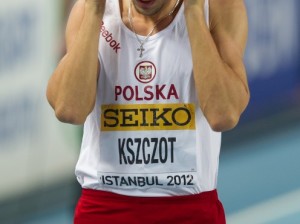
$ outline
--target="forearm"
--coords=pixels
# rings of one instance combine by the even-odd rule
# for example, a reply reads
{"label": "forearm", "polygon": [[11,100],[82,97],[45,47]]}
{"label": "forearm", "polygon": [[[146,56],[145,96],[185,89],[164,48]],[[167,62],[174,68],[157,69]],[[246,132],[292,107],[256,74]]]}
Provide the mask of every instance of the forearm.
{"label": "forearm", "polygon": [[62,59],[49,82],[47,94],[50,103],[55,110],[57,116],[61,121],[71,123],[82,124],[93,107],[95,101],[98,73],[98,48],[101,18],[99,18],[99,15],[93,12],[93,8],[86,6],[84,17],[77,35],[64,58]]}
{"label": "forearm", "polygon": [[[221,57],[225,54],[232,54],[228,52],[223,52],[216,44],[205,22],[202,7],[195,7],[185,11],[186,20],[187,24],[192,52],[194,77],[201,108],[205,116],[213,129],[219,131],[224,131],[233,128],[237,123],[241,114],[245,108],[249,99],[249,95],[247,85],[245,81],[246,74],[243,66],[232,66],[230,62],[228,62]],[[232,45],[232,51],[236,51],[231,58],[240,61],[239,65],[243,65],[242,58],[242,54],[238,52],[239,50],[236,46]],[[232,43],[228,41],[227,45]]]}

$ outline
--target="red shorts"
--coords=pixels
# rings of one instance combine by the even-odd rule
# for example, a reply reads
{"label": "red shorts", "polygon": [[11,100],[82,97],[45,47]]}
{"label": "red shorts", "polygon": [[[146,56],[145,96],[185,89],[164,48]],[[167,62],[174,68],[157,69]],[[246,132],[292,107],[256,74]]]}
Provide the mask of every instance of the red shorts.
{"label": "red shorts", "polygon": [[215,190],[195,195],[183,196],[161,197],[139,197],[125,196],[103,191],[83,189],[75,211],[74,224],[155,224],[226,224],[223,206],[218,198],[217,191]]}

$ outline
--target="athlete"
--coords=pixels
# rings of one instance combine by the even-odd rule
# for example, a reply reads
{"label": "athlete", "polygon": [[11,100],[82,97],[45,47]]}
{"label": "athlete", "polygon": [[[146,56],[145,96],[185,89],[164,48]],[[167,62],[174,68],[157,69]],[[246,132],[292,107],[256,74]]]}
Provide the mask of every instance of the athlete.
{"label": "athlete", "polygon": [[75,211],[74,224],[98,223],[156,223],[191,224],[195,223],[222,224],[226,222],[223,207],[217,196],[217,185],[218,165],[221,141],[221,133],[235,127],[249,100],[249,92],[243,58],[247,37],[247,18],[244,0],[109,0],[77,0],[70,15],[66,31],[67,52],[58,65],[48,83],[47,97],[58,119],[63,122],[75,124],[85,124],[81,150],[75,173],[82,188],[82,194]]}

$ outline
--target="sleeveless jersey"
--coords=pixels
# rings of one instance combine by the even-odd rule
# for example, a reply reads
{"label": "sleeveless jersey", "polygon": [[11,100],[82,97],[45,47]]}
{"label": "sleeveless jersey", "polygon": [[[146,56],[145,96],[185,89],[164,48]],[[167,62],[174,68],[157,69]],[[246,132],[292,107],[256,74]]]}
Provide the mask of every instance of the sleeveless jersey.
{"label": "sleeveless jersey", "polygon": [[[163,30],[153,35],[144,43],[143,57],[138,50],[140,45],[135,34],[123,24],[119,10],[119,1],[107,1],[105,13],[102,24],[99,45],[99,57],[101,68],[95,106],[85,123],[81,150],[75,173],[79,182],[83,188],[108,191],[120,194],[134,196],[163,196],[195,194],[216,189],[221,139],[221,134],[213,131],[210,127],[200,108],[197,97],[193,75],[193,68],[190,44],[184,14],[184,3],[182,5],[173,21]],[[208,0],[205,3],[206,19],[208,23]],[[146,37],[138,36],[141,40]]]}

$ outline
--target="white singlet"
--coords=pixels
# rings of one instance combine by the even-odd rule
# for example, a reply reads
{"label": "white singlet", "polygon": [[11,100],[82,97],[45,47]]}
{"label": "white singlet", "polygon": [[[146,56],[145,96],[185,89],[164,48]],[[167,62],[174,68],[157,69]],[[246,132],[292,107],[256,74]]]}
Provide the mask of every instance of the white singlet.
{"label": "white singlet", "polygon": [[[119,1],[107,1],[104,19],[101,28],[99,51],[99,58],[101,66],[95,108],[88,117],[84,125],[84,132],[81,152],[76,168],[76,177],[83,188],[102,190],[126,195],[139,196],[165,196],[194,194],[212,190],[216,188],[218,172],[221,134],[212,131],[200,108],[194,83],[191,50],[184,14],[184,8],[183,4],[171,24],[163,30],[151,36],[144,45],[145,50],[141,58],[138,49],[140,45],[134,33],[123,24],[119,11]],[[206,18],[208,22],[208,0],[205,3]],[[139,35],[140,39],[146,38]]]}

